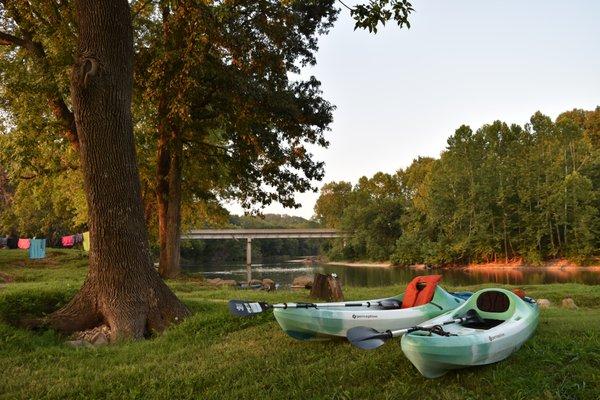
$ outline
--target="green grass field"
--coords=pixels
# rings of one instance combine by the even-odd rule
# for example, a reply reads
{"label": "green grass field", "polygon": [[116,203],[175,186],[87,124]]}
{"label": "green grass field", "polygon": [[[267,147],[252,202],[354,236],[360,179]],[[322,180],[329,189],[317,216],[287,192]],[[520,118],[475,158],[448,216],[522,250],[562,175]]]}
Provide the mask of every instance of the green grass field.
{"label": "green grass field", "polygon": [[[228,314],[226,303],[229,298],[265,299],[270,302],[285,300],[306,300],[306,294],[286,291],[270,293],[209,288],[192,281],[174,281],[169,284],[194,313],[192,317],[158,337],[144,341],[115,344],[98,348],[70,348],[64,344],[65,338],[50,331],[34,332],[16,328],[12,324],[23,316],[48,313],[65,303],[76,291],[85,276],[87,261],[79,252],[51,250],[49,258],[38,262],[29,261],[25,252],[0,250],[0,272],[14,278],[13,282],[0,285],[0,399],[36,398],[70,399],[419,399],[600,399],[600,287],[574,284],[525,286],[528,295],[550,299],[555,305],[568,294],[580,305],[580,310],[564,310],[556,307],[542,311],[541,322],[536,334],[521,350],[504,362],[489,366],[462,370],[434,380],[424,379],[403,355],[398,339],[377,350],[365,352],[342,340],[327,342],[297,342],[283,334],[271,314],[242,320]],[[378,288],[345,288],[346,299],[371,298],[401,293],[406,282],[398,282],[397,286]]]}

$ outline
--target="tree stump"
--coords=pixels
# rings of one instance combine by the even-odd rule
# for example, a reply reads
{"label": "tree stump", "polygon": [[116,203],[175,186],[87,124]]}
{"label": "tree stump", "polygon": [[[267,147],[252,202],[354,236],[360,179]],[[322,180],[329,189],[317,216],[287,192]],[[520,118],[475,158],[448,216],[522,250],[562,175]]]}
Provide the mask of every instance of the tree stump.
{"label": "tree stump", "polygon": [[329,301],[343,301],[344,299],[341,284],[336,275],[334,274],[324,275],[326,274],[315,273],[313,283],[309,297]]}

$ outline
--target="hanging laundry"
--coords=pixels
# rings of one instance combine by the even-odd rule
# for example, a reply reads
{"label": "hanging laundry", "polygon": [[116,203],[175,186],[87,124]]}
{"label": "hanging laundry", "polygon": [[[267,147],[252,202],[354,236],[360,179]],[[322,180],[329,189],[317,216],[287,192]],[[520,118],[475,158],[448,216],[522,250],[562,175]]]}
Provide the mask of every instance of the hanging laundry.
{"label": "hanging laundry", "polygon": [[15,237],[9,237],[7,240],[7,247],[10,249],[14,249],[18,248],[18,239]]}
{"label": "hanging laundry", "polygon": [[17,245],[19,249],[29,249],[30,245],[30,239],[22,238],[20,238]]}
{"label": "hanging laundry", "polygon": [[90,247],[90,236],[89,231],[83,233],[83,250],[85,251],[89,251]]}
{"label": "hanging laundry", "polygon": [[46,243],[46,239],[31,239],[30,241],[29,254],[29,258],[32,259],[40,259],[45,258]]}
{"label": "hanging laundry", "polygon": [[72,247],[74,244],[74,236],[72,235],[68,235],[70,236],[63,236],[61,240],[62,246],[65,247]]}
{"label": "hanging laundry", "polygon": [[83,243],[83,235],[80,233],[73,235],[74,241],[74,245],[78,244]]}

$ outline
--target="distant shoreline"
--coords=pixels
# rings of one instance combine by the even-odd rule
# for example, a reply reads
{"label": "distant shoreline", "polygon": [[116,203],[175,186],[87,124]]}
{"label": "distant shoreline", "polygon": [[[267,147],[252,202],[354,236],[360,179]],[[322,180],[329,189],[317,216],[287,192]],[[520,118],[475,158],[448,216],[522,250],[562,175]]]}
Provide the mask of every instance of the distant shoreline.
{"label": "distant shoreline", "polygon": [[460,266],[457,268],[474,269],[536,269],[559,270],[580,270],[600,272],[600,265],[596,264],[586,266],[578,265],[565,259],[556,259],[554,260],[549,260],[544,262],[540,265],[535,265],[527,264],[521,260],[515,260],[507,262],[504,261],[500,262],[469,264],[464,266]]}
{"label": "distant shoreline", "polygon": [[419,264],[407,266],[401,266],[395,265],[389,262],[349,261],[335,261],[325,262],[326,265],[357,267],[382,268],[404,268],[416,270],[441,269],[475,269],[479,270],[492,269],[521,269],[574,270],[580,270],[600,272],[600,265],[596,264],[585,266],[581,266],[564,259],[544,261],[541,265],[535,265],[527,264],[520,260],[484,263],[478,263],[462,265],[458,265],[439,267],[434,266],[430,267],[424,264]]}
{"label": "distant shoreline", "polygon": [[386,268],[395,267],[394,265],[388,262],[365,262],[361,261],[357,262],[343,261],[331,261],[324,264],[338,266],[358,267],[381,268]]}

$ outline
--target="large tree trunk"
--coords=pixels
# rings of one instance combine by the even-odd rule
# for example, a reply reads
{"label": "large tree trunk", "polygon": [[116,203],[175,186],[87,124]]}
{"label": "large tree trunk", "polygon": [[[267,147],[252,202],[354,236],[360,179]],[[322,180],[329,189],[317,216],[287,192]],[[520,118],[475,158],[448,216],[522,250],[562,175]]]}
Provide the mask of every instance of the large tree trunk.
{"label": "large tree trunk", "polygon": [[182,150],[183,152],[181,137],[174,131],[166,141],[159,140],[158,159],[159,168],[157,168],[157,193],[159,228],[159,244],[160,248],[159,273],[164,278],[174,278],[181,274],[180,262],[181,216]]}
{"label": "large tree trunk", "polygon": [[[181,205],[181,199],[182,143],[180,133],[171,117],[169,108],[170,102],[168,85],[169,71],[164,71],[162,92],[159,99],[157,112],[159,121],[158,128],[157,169],[157,191],[159,238],[159,273],[164,278],[174,278],[180,275]],[[163,42],[165,49],[169,49],[179,44],[174,38],[172,29],[170,25],[171,8],[168,2],[162,1],[160,5],[162,14]]]}
{"label": "large tree trunk", "polygon": [[166,119],[161,118],[164,113],[166,102],[163,94],[158,109],[158,113],[161,120],[158,127],[157,160],[156,185],[157,206],[159,249],[159,273],[165,278],[165,272],[168,271],[168,245],[167,240],[169,193],[169,175],[171,160],[169,142],[170,137]]}
{"label": "large tree trunk", "polygon": [[169,175],[169,188],[170,186],[168,213],[167,215],[169,222],[167,233],[168,259],[167,270],[164,276],[171,277],[175,277],[179,275],[181,271],[180,266],[180,252],[181,230],[181,201],[182,169],[182,153],[183,151],[181,138],[177,135],[173,137],[173,147],[171,167]]}
{"label": "large tree trunk", "polygon": [[131,111],[133,46],[132,28],[127,0],[75,0],[79,35],[78,58],[71,77],[71,92],[80,144],[81,156],[88,209],[91,247],[89,272],[82,288],[71,302],[50,316],[49,325],[66,333],[86,329],[105,322],[110,328],[112,338],[139,338],[152,331],[159,331],[190,313],[166,285],[152,266],[141,200],[140,184],[134,145]]}

